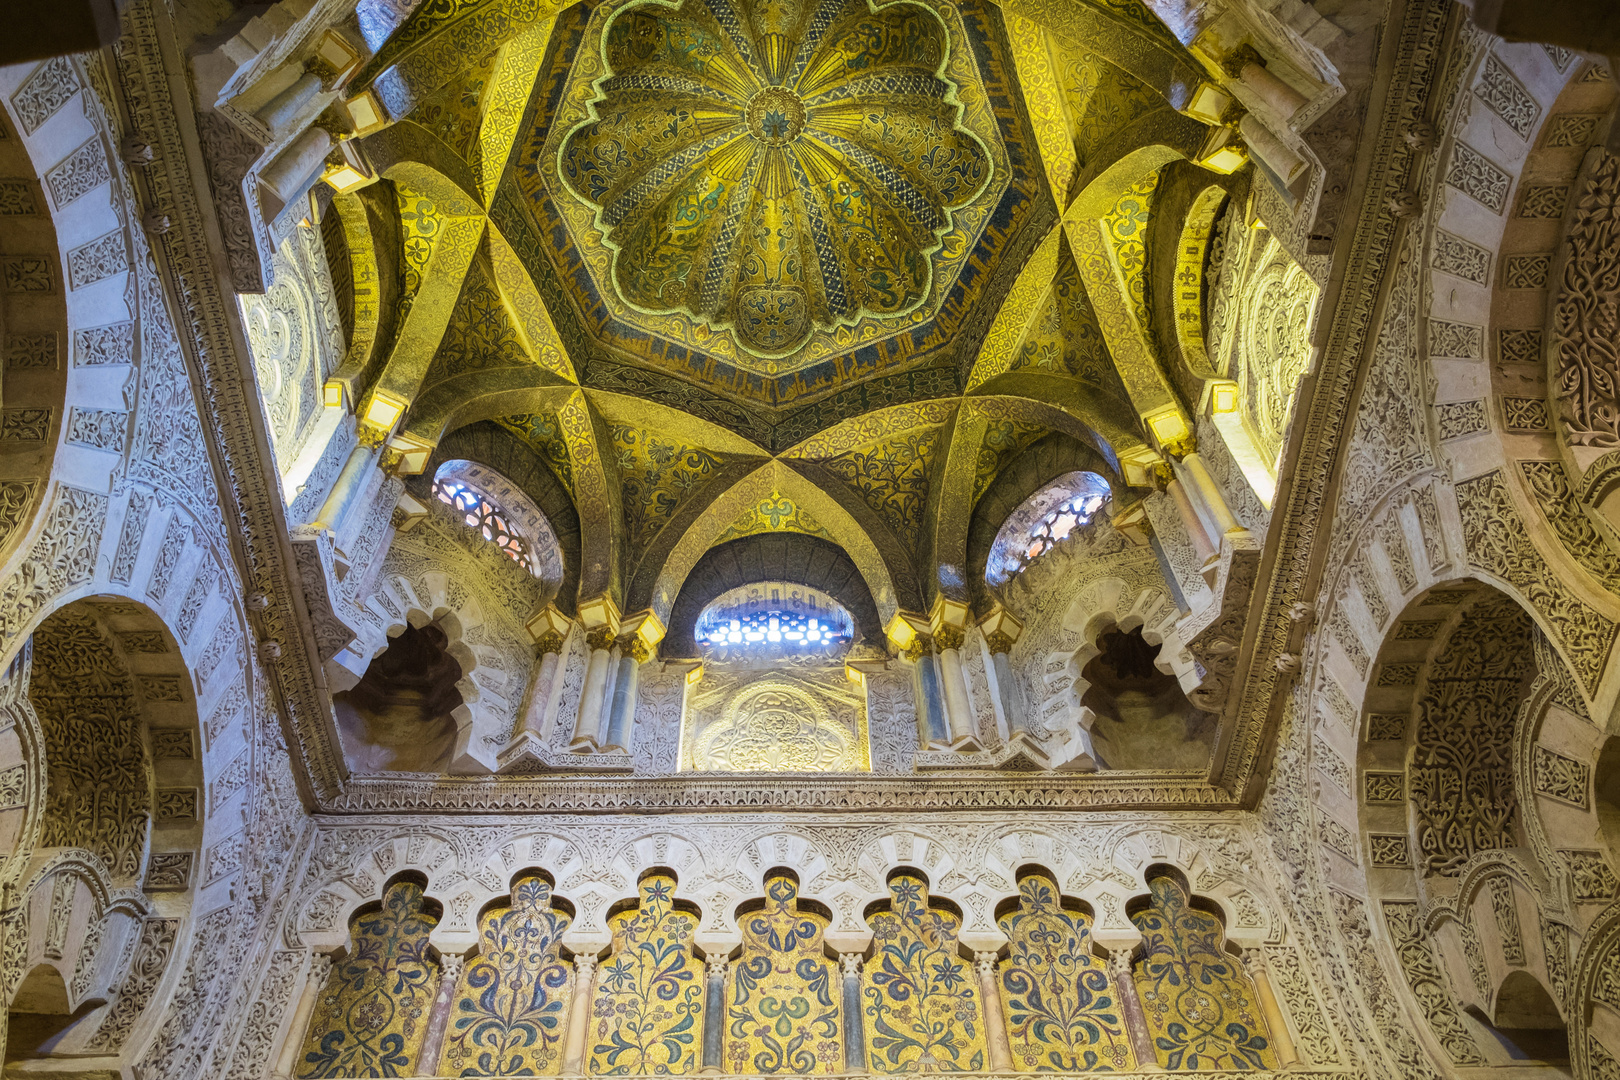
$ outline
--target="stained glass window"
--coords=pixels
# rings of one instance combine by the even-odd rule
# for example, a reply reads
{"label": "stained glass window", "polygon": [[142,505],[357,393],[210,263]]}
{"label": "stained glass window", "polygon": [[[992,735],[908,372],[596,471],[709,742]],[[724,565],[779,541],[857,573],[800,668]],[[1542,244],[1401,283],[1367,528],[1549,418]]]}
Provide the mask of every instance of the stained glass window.
{"label": "stained glass window", "polygon": [[751,653],[772,652],[795,653],[831,651],[851,641],[854,621],[842,605],[822,592],[805,586],[767,581],[730,590],[711,603],[698,618],[694,634],[699,643],[714,649]]}
{"label": "stained glass window", "polygon": [[1094,473],[1076,472],[1063,476],[1041,488],[1007,518],[996,538],[986,567],[986,581],[992,585],[1001,585],[1026,568],[1031,562],[1047,553],[1095,520],[1110,498],[1111,490],[1106,480]]}
{"label": "stained glass window", "polygon": [[467,525],[479,530],[484,538],[493,543],[512,559],[526,568],[531,568],[529,547],[525,539],[512,528],[503,509],[489,496],[466,482],[439,478],[434,484],[433,492],[438,499],[461,512]]}

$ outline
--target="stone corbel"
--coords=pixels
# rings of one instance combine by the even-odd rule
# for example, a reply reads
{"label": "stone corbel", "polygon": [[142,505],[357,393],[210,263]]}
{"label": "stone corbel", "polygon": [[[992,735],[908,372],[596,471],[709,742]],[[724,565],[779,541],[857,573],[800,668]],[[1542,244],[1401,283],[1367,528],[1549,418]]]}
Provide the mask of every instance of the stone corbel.
{"label": "stone corbel", "polygon": [[1187,691],[1188,698],[1200,709],[1218,713],[1224,709],[1236,670],[1261,557],[1261,545],[1247,530],[1225,534],[1209,573],[1214,601],[1186,616],[1177,626],[1179,635],[1196,662],[1200,677],[1197,686]]}

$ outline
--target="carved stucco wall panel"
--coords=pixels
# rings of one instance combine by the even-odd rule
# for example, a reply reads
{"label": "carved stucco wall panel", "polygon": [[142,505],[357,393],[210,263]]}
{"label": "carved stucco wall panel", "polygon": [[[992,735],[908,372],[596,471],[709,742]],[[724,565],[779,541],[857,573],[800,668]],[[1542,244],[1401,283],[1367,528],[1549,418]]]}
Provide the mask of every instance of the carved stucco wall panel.
{"label": "carved stucco wall panel", "polygon": [[474,818],[452,827],[408,819],[326,820],[287,913],[287,939],[322,950],[340,944],[348,911],[380,896],[385,880],[408,868],[428,876],[428,894],[445,902],[446,912],[433,940],[443,950],[462,951],[473,943],[472,913],[504,893],[512,873],[536,865],[555,876],[557,893],[575,904],[579,913],[565,940],[574,949],[606,938],[605,915],[609,906],[633,895],[639,874],[660,865],[675,870],[684,894],[703,908],[698,943],[734,940],[736,905],[760,892],[766,871],[785,866],[800,875],[802,896],[825,904],[834,912],[831,933],[863,935],[862,910],[885,895],[884,876],[896,866],[911,866],[929,875],[933,891],[958,903],[965,913],[964,940],[996,938],[993,906],[1016,892],[1016,869],[1035,862],[1054,871],[1065,893],[1085,900],[1097,910],[1097,931],[1131,935],[1124,902],[1146,893],[1145,872],[1156,863],[1176,866],[1222,913],[1229,937],[1243,945],[1289,941],[1291,933],[1252,862],[1251,837],[1238,821],[1196,814],[1146,826],[1109,814],[1075,815],[1037,825],[1003,813],[969,825],[922,818],[900,822],[869,815],[838,817],[808,815],[785,828],[778,819],[745,815],[727,819],[668,814],[656,824],[627,817],[561,817],[539,824]]}

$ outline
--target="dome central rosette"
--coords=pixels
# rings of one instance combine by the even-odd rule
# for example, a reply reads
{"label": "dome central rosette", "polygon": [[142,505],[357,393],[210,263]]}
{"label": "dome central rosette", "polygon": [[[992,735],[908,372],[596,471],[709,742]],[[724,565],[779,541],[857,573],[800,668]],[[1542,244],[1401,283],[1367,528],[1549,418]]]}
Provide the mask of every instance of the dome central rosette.
{"label": "dome central rosette", "polygon": [[611,285],[627,306],[647,314],[684,314],[716,331],[729,331],[741,351],[760,357],[784,358],[803,348],[814,333],[873,319],[896,320],[938,303],[933,256],[953,227],[953,213],[985,191],[994,167],[984,141],[963,126],[958,84],[949,75],[950,36],[938,13],[921,3],[902,0],[875,9],[867,0],[684,0],[676,6],[645,0],[615,12],[602,35],[602,65],[587,117],[564,137],[556,159],[561,180],[595,211],[595,225],[612,254]]}

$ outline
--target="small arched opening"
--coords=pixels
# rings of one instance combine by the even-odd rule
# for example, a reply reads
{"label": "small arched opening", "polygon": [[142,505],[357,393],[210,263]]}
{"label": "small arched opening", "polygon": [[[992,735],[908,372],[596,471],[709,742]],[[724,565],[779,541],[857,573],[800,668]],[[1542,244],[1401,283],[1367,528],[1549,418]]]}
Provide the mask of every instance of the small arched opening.
{"label": "small arched opening", "polygon": [[440,771],[452,753],[458,725],[457,712],[466,708],[461,688],[465,667],[452,651],[451,637],[438,619],[421,625],[407,625],[371,662],[362,678],[351,688],[332,697],[347,760],[357,769],[414,772]]}
{"label": "small arched opening", "polygon": [[993,587],[1003,586],[1033,561],[1066,541],[1097,519],[1109,501],[1112,490],[1107,480],[1095,472],[1075,471],[1061,475],[1033,493],[1004,520],[990,549],[985,572],[985,582]]}
{"label": "small arched opening", "polygon": [[76,1011],[70,1007],[67,985],[58,969],[50,964],[40,964],[24,979],[10,1005],[5,1045],[5,1060],[9,1062],[48,1056],[76,1021],[87,1015],[104,1003],[100,999],[83,1002]]}
{"label": "small arched opening", "polygon": [[1567,1028],[1549,993],[1534,976],[1522,969],[1510,973],[1503,981],[1495,997],[1494,1018],[1486,1016],[1482,1009],[1472,1006],[1466,1010],[1514,1065],[1547,1065],[1554,1075],[1569,1075],[1570,1052]]}
{"label": "small arched opening", "polygon": [[1142,626],[1124,630],[1116,625],[1102,631],[1095,640],[1098,651],[1082,668],[1081,679],[1087,684],[1080,703],[1094,715],[1090,733],[1099,766],[1110,769],[1197,769],[1207,765],[1217,728],[1217,717],[1192,705],[1175,675],[1158,667],[1162,645],[1145,641]]}

